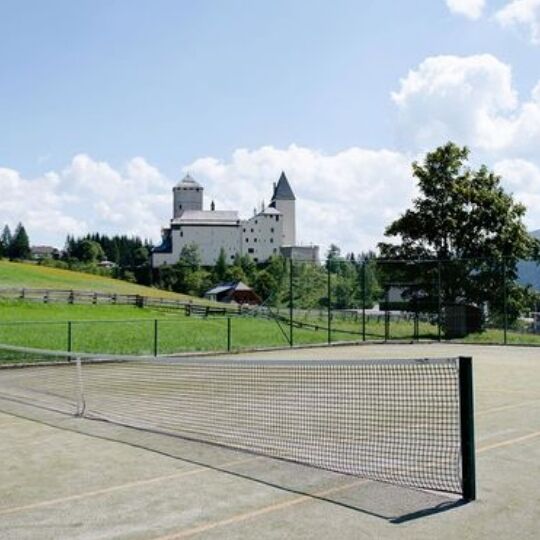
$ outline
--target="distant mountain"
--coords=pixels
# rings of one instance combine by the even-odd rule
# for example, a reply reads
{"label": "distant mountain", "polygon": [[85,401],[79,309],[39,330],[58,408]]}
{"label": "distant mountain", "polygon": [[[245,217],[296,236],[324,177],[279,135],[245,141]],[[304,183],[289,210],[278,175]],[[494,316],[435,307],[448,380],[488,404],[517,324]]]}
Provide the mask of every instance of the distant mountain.
{"label": "distant mountain", "polygon": [[[536,289],[540,290],[540,265],[534,262],[525,261],[521,261],[518,265],[518,282],[524,285],[532,285]],[[530,232],[531,236],[540,239],[540,229]]]}

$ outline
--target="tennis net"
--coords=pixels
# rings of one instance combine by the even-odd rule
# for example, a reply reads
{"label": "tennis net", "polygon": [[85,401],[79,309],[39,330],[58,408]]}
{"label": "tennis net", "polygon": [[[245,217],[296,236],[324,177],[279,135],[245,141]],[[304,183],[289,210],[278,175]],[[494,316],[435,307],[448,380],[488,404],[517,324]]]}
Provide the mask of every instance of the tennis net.
{"label": "tennis net", "polygon": [[[456,358],[405,360],[246,360],[120,357],[54,353],[26,350],[25,360],[50,359],[48,364],[25,364],[21,367],[0,369],[0,397],[62,412],[252,452],[333,471],[406,486],[461,494],[468,499],[474,498],[474,450],[472,446],[472,391],[470,359]],[[5,351],[21,355],[21,350],[7,347]]]}

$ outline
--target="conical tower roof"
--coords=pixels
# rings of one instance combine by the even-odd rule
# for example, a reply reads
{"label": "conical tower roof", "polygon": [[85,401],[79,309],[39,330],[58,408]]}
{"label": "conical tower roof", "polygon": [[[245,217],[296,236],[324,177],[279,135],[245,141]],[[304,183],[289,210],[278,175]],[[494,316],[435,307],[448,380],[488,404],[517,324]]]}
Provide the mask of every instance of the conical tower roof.
{"label": "conical tower roof", "polygon": [[175,186],[178,188],[186,187],[189,188],[202,188],[202,187],[189,173],[184,176],[184,178]]}
{"label": "conical tower roof", "polygon": [[294,200],[296,199],[288,180],[283,170],[277,184],[275,185],[274,192],[272,196],[272,202],[279,200]]}

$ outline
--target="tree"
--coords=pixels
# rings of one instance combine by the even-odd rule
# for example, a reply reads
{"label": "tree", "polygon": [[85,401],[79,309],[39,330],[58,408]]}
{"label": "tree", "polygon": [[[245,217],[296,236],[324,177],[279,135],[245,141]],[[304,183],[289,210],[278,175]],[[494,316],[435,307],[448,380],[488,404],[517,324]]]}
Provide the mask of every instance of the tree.
{"label": "tree", "polygon": [[8,225],[6,224],[3,229],[2,233],[0,237],[0,257],[9,256],[9,249],[12,241],[12,237],[10,229]]}
{"label": "tree", "polygon": [[227,262],[226,253],[223,247],[220,250],[219,255],[216,261],[214,268],[214,281],[219,282],[224,282],[227,272],[227,268],[228,266]]}
{"label": "tree", "polygon": [[181,251],[179,258],[178,263],[184,266],[190,267],[195,270],[200,268],[201,262],[201,257],[198,245],[194,243],[184,245]]}
{"label": "tree", "polygon": [[331,244],[327,252],[326,259],[326,267],[328,271],[332,273],[336,273],[338,269],[340,264],[339,262],[341,258],[341,251],[339,247],[335,244]]}
{"label": "tree", "polygon": [[8,250],[8,254],[11,259],[28,259],[31,253],[29,239],[25,229],[21,222],[19,223],[16,228],[9,246]]}
{"label": "tree", "polygon": [[[443,272],[441,293],[445,302],[471,302],[479,304],[489,302],[492,309],[502,309],[503,298],[502,287],[510,290],[517,277],[517,261],[538,255],[540,244],[529,235],[522,221],[526,209],[502,189],[500,177],[483,165],[477,170],[468,167],[469,150],[450,142],[426,155],[423,163],[413,162],[413,175],[417,180],[420,194],[413,202],[412,207],[386,228],[385,236],[399,238],[398,243],[380,243],[379,248],[383,258],[410,260],[437,260],[438,264],[427,264],[422,267],[423,289],[430,289],[433,297],[438,272]],[[418,276],[418,265],[388,265],[387,270],[405,280]]]}
{"label": "tree", "polygon": [[98,242],[86,238],[75,243],[72,255],[80,261],[86,263],[94,263],[98,260],[103,259],[105,255],[101,246]]}

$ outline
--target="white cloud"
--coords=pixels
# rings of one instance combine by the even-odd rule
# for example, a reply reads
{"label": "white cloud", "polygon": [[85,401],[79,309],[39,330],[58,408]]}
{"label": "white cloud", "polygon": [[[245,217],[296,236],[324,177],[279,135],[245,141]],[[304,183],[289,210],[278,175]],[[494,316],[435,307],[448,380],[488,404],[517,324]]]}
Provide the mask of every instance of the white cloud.
{"label": "white cloud", "polygon": [[521,159],[504,159],[494,165],[494,169],[496,173],[502,176],[503,184],[504,188],[527,207],[527,213],[525,218],[525,222],[531,230],[540,229],[540,167],[529,161]]}
{"label": "white cloud", "polygon": [[268,204],[272,189],[272,183],[277,181],[281,170],[285,170],[297,197],[297,236],[299,241],[305,243],[319,243],[325,248],[333,242],[341,246],[344,251],[356,251],[373,248],[382,237],[385,226],[408,206],[415,189],[410,170],[411,157],[403,154],[386,150],[375,151],[358,148],[352,148],[330,155],[311,149],[292,145],[284,150],[268,146],[251,151],[243,149],[235,151],[229,161],[222,162],[212,158],[199,159],[185,168],[204,185],[208,196],[215,199],[218,208],[239,209],[244,216],[250,216],[254,206],[264,198]]}
{"label": "white cloud", "polygon": [[540,44],[540,0],[514,0],[495,13],[495,18],[502,27],[514,27],[526,30],[531,43],[536,44]]}
{"label": "white cloud", "polygon": [[540,83],[533,91],[529,100],[521,103],[513,86],[511,67],[489,54],[464,57],[452,56],[438,56],[428,58],[401,80],[399,91],[392,93],[392,98],[398,107],[400,136],[408,148],[412,146],[422,149],[430,148],[449,139],[487,151],[514,151],[523,155],[536,153],[540,138]]}
{"label": "white cloud", "polygon": [[78,235],[93,231],[124,234],[132,234],[159,239],[160,226],[171,205],[170,192],[172,184],[142,158],[138,157],[130,160],[122,170],[116,170],[106,163],[96,161],[83,153],[75,156],[69,165],[61,172],[50,172],[33,179],[24,178],[15,170],[0,167],[0,226],[6,223],[13,227],[19,221],[23,222],[33,243],[49,243],[61,247],[67,234]]}
{"label": "white cloud", "polygon": [[462,15],[470,19],[477,19],[481,17],[485,6],[485,0],[446,0],[446,3],[451,12],[453,13]]}
{"label": "white cloud", "polygon": [[[285,170],[297,196],[297,226],[299,240],[305,243],[319,243],[324,249],[332,242],[338,243],[344,250],[356,251],[373,248],[382,238],[384,227],[408,205],[415,189],[410,172],[410,156],[386,150],[377,151],[353,148],[331,155],[293,145],[282,150],[269,146],[254,150],[238,149],[227,162],[210,157],[198,159],[186,167],[204,186],[206,208],[214,198],[218,208],[236,210],[245,218],[264,200],[268,204],[272,191],[272,185],[278,178],[281,170]],[[78,235],[95,231],[112,234],[135,234],[159,241],[161,228],[171,217],[173,183],[140,157],[132,159],[120,170],[80,153],[61,172],[50,172],[34,179],[23,178],[17,171],[0,167],[0,190],[3,194],[0,204],[0,225],[6,222],[13,226],[20,220],[25,224],[33,243],[49,243],[61,247],[67,234]]]}

